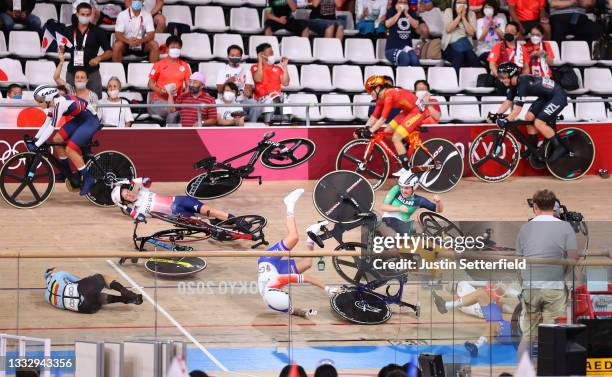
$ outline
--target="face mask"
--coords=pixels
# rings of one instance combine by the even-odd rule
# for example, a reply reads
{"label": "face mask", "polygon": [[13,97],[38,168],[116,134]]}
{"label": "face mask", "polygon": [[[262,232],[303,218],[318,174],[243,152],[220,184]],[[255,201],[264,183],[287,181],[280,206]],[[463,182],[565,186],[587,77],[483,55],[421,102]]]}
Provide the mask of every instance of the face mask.
{"label": "face mask", "polygon": [[541,42],[542,38],[539,36],[531,36],[531,38],[530,39],[533,44],[539,44]]}
{"label": "face mask", "polygon": [[75,82],[75,88],[78,89],[84,89],[86,88],[86,84],[88,83],[84,82]]}
{"label": "face mask", "polygon": [[484,15],[487,17],[492,17],[494,14],[494,9],[492,8],[487,7],[485,8],[484,9]]}
{"label": "face mask", "polygon": [[170,48],[168,54],[169,57],[172,58],[176,58],[180,57],[181,51],[181,49],[177,48]]}
{"label": "face mask", "polygon": [[406,10],[407,6],[404,4],[400,4],[400,11],[404,12],[402,11]]}
{"label": "face mask", "polygon": [[235,66],[239,64],[240,63],[242,59],[239,57],[229,57],[228,60],[230,64]]}
{"label": "face mask", "polygon": [[85,25],[89,25],[90,21],[90,17],[86,16],[78,16],[78,20],[80,24]]}
{"label": "face mask", "polygon": [[456,4],[456,9],[458,12],[463,10],[463,9],[465,6],[465,4]]}
{"label": "face mask", "polygon": [[198,86],[189,86],[189,90],[192,95],[197,95],[200,91],[201,88]]}
{"label": "face mask", "polygon": [[223,99],[228,102],[232,102],[234,101],[236,96],[234,92],[228,91],[227,91],[223,93]]}
{"label": "face mask", "polygon": [[514,41],[515,38],[513,34],[507,33],[505,33],[504,36],[505,41],[510,42]]}
{"label": "face mask", "polygon": [[115,99],[119,97],[119,90],[109,90],[107,91],[109,98]]}
{"label": "face mask", "polygon": [[275,57],[273,56],[268,56],[267,61],[269,65],[273,65],[275,62]]}
{"label": "face mask", "polygon": [[142,9],[143,6],[143,2],[141,1],[133,1],[132,4],[132,9],[137,11]]}
{"label": "face mask", "polygon": [[22,95],[16,95],[11,98],[15,100],[20,100],[22,99]]}
{"label": "face mask", "polygon": [[417,90],[415,93],[415,94],[418,98],[422,98],[426,95],[427,95],[428,92],[425,90]]}

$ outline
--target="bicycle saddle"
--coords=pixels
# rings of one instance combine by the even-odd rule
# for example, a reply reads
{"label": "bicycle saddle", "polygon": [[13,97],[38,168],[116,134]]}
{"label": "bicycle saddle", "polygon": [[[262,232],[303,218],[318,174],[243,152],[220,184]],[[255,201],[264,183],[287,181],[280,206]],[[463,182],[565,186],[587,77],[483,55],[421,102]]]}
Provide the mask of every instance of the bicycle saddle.
{"label": "bicycle saddle", "polygon": [[194,169],[210,168],[211,167],[216,163],[216,157],[212,156],[208,157],[196,162],[194,165]]}

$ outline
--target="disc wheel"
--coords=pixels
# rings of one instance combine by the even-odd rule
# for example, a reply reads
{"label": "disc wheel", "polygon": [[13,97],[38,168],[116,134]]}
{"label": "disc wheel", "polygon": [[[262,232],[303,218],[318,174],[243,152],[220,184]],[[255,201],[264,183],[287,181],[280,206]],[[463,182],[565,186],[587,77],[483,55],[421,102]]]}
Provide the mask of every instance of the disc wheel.
{"label": "disc wheel", "polygon": [[206,260],[196,257],[183,257],[181,258],[150,258],[145,263],[145,268],[149,271],[155,274],[167,277],[180,277],[197,273],[205,269],[207,265]]}
{"label": "disc wheel", "polygon": [[89,201],[96,205],[103,207],[114,207],[115,205],[111,198],[111,193],[114,183],[121,180],[132,179],[137,176],[136,169],[130,158],[121,152],[112,151],[104,151],[97,154],[86,164],[89,172],[97,181],[90,192],[86,196]]}
{"label": "disc wheel", "polygon": [[[463,158],[456,146],[451,142],[445,139],[436,138],[427,140],[423,143],[425,148],[434,156],[435,160],[441,163],[440,169],[435,169],[424,172],[419,178],[420,186],[425,190],[432,193],[441,193],[449,191],[457,185],[463,175],[464,167]],[[412,155],[411,166],[426,166],[435,164],[430,155],[419,146]]]}
{"label": "disc wheel", "polygon": [[322,177],[317,183],[313,192],[313,200],[315,207],[321,216],[332,222],[338,223],[350,223],[358,221],[362,218],[360,214],[370,212],[374,203],[374,192],[371,185],[367,182],[363,176],[351,171],[333,171]]}
{"label": "disc wheel", "polygon": [[[356,256],[352,257],[334,256],[332,259],[332,263],[337,273],[346,281],[354,285],[365,284],[378,279],[393,279],[405,275],[407,271],[399,269],[390,270],[381,268],[375,261],[379,260],[382,262],[398,261],[401,257],[390,257]],[[366,244],[355,242],[347,242],[335,248],[335,251],[343,250],[360,251],[364,252],[368,249]]]}
{"label": "disc wheel", "polygon": [[333,296],[330,300],[331,306],[335,313],[347,321],[358,324],[367,325],[372,325],[384,323],[391,318],[392,313],[388,305],[381,296],[373,292],[357,289],[359,288],[348,288],[343,291]]}
{"label": "disc wheel", "polygon": [[[243,234],[247,234],[252,236],[262,231],[262,230],[267,224],[267,220],[265,217],[257,215],[244,215],[230,218],[217,224],[216,226],[223,229],[231,232],[236,235]],[[244,230],[244,227],[249,228]],[[227,238],[232,240],[232,237]],[[233,237],[236,238],[242,238],[240,237]]]}
{"label": "disc wheel", "polygon": [[[593,140],[585,131],[575,128],[565,128],[557,133],[561,140],[569,148],[570,153],[562,157],[551,163],[546,163],[548,169],[552,175],[561,180],[574,180],[579,178],[586,174],[593,164],[595,156],[595,146]],[[545,156],[549,156],[551,146],[549,142],[545,148]]]}
{"label": "disc wheel", "polygon": [[190,180],[186,188],[186,194],[191,197],[202,200],[207,200],[214,199],[226,196],[237,190],[242,185],[242,177],[231,173],[226,170],[214,170],[199,175]]}
{"label": "disc wheel", "polygon": [[469,160],[470,167],[476,177],[486,182],[500,182],[506,179],[512,175],[518,166],[520,155],[520,147],[513,135],[506,134],[497,148],[493,147],[502,136],[504,131],[499,129],[492,129],[484,131],[477,136],[473,142],[469,150]]}
{"label": "disc wheel", "polygon": [[311,140],[300,138],[292,138],[280,141],[278,146],[269,146],[261,155],[260,160],[263,165],[271,169],[285,169],[297,166],[309,160],[314,155],[316,148],[315,144]]}
{"label": "disc wheel", "polygon": [[345,170],[357,172],[367,179],[375,191],[382,186],[386,180],[390,169],[390,164],[389,159],[382,147],[377,144],[373,144],[372,150],[367,157],[366,154],[370,141],[366,139],[357,139],[349,142],[343,146],[338,155],[336,161],[336,170]]}
{"label": "disc wheel", "polygon": [[10,205],[16,208],[34,208],[44,203],[48,198],[53,190],[55,183],[55,174],[49,161],[41,155],[30,152],[23,152],[13,156],[6,161],[0,170],[0,194],[5,201]]}
{"label": "disc wheel", "polygon": [[425,234],[431,237],[450,237],[455,238],[462,237],[465,235],[458,226],[444,217],[436,213],[430,212],[424,212],[419,215],[419,221]]}

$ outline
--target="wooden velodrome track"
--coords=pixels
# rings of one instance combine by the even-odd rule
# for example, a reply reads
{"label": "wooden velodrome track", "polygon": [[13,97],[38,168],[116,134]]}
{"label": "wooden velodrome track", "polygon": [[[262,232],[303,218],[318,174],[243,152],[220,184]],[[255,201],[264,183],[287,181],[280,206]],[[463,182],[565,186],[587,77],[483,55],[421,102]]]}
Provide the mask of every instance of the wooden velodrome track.
{"label": "wooden velodrome track", "polygon": [[[399,340],[419,340],[425,353],[432,344],[462,344],[467,339],[475,340],[487,326],[483,321],[456,311],[442,316],[432,307],[430,289],[410,286],[404,296],[405,301],[422,303],[422,316],[418,320],[410,311],[395,309],[394,316],[387,324],[375,326],[348,325],[333,314],[325,294],[313,286],[299,285],[290,288],[295,306],[319,309],[319,315],[311,320],[292,318],[271,311],[263,303],[256,289],[256,261],[252,258],[207,258],[208,268],[197,275],[182,279],[157,279],[143,268],[143,260],[137,265],[116,266],[116,260],[97,259],[60,258],[56,259],[3,259],[0,264],[0,332],[38,337],[50,337],[54,345],[69,347],[75,340],[112,341],[163,338],[188,340],[186,333],[207,349],[265,347],[279,347],[280,354],[292,342],[295,359],[299,362],[303,348],[346,346],[389,346]],[[132,221],[117,210],[98,208],[58,185],[50,199],[40,207],[32,210],[17,210],[0,201],[0,250],[48,250],[59,256],[84,250],[131,250]],[[612,201],[609,182],[593,175],[577,181],[563,182],[550,177],[528,178],[512,178],[500,184],[486,184],[471,178],[464,179],[453,191],[441,195],[445,208],[444,215],[452,220],[509,220],[524,221],[533,215],[525,201],[536,189],[551,188],[569,209],[582,212],[587,220],[609,220]],[[53,266],[81,277],[94,273],[102,273],[118,278],[124,285],[140,285],[151,298],[138,307],[119,304],[107,307],[95,315],[85,315],[54,309],[44,301],[44,270]],[[266,237],[272,244],[283,237],[285,216],[282,198],[293,189],[303,186],[306,191],[296,208],[296,219],[301,233],[309,225],[321,219],[310,200],[315,181],[266,181],[261,187],[248,181],[231,196],[209,202],[209,204],[235,214],[260,214],[267,217]],[[277,375],[279,367],[287,360],[279,356],[279,362],[266,370],[251,371],[249,359],[225,367],[255,375]],[[247,242],[223,243],[204,241],[195,244],[196,250],[236,250],[250,248]],[[330,257],[326,257],[326,271],[318,271],[315,263],[310,273],[327,284],[344,284],[332,267]],[[154,183],[151,189],[162,194],[183,194],[184,183]],[[151,220],[141,228],[146,232],[169,227],[167,223]],[[397,354],[396,359],[382,359],[374,364],[379,367],[390,362],[405,363],[405,354]],[[513,368],[498,369],[481,366],[479,376]],[[386,190],[379,190],[376,197],[378,207]],[[372,375],[373,367],[353,370]],[[331,239],[325,246],[330,250],[337,245]],[[355,360],[368,356],[355,354]],[[304,250],[302,239],[297,249]],[[192,283],[192,289],[186,288],[186,283]],[[335,358],[332,351],[326,358]],[[339,362],[340,369],[348,367]],[[159,305],[156,311],[153,302]]]}

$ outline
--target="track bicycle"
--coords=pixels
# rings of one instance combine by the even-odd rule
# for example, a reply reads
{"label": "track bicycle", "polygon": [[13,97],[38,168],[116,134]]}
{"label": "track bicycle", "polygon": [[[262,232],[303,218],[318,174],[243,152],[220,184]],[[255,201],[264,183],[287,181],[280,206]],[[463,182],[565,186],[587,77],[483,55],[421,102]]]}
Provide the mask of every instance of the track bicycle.
{"label": "track bicycle", "polygon": [[[434,138],[419,143],[410,160],[410,164],[412,172],[423,172],[420,176],[420,185],[424,190],[434,193],[441,193],[449,191],[458,183],[462,176],[464,167],[463,158],[454,144],[446,139]],[[375,132],[370,139],[359,138],[351,141],[344,145],[337,156],[336,165],[336,170],[351,170],[361,174],[369,180],[375,191],[384,184],[391,169],[398,170],[401,166],[401,162],[395,151],[391,149],[384,139],[392,137],[394,132]]]}
{"label": "track bicycle", "polygon": [[[231,194],[241,186],[243,179],[257,179],[261,186],[262,176],[252,176],[255,162],[259,159],[262,165],[271,169],[288,169],[299,165],[309,160],[314,154],[316,149],[315,144],[311,140],[300,138],[285,139],[277,142],[270,140],[275,136],[275,132],[267,132],[256,146],[244,152],[220,162],[213,156],[202,159],[193,165],[196,170],[203,169],[204,173],[198,175],[190,180],[186,188],[186,194],[194,198],[202,200],[219,198]],[[232,167],[231,162],[250,154],[252,154],[247,164],[237,167]]]}
{"label": "track bicycle", "polygon": [[[547,168],[552,175],[561,180],[575,180],[586,174],[594,162],[595,156],[595,146],[591,137],[583,130],[571,126],[557,131],[555,125],[551,125],[569,152],[553,162],[546,161],[551,151],[551,146],[547,141],[538,149],[534,148],[528,143],[527,138],[517,127],[521,125],[533,124],[534,123],[521,120],[509,122],[503,127],[486,130],[479,134],[471,144],[469,151],[469,164],[475,176],[486,182],[500,182],[511,176],[517,168],[521,157],[521,144],[525,146],[529,154],[528,163],[535,169]],[[493,122],[506,117],[506,115],[489,113],[489,117]],[[539,149],[543,147],[543,155]]]}
{"label": "track bicycle", "polygon": [[[66,147],[66,142],[46,142],[34,152],[21,152],[8,159],[0,169],[0,195],[10,205],[17,208],[34,208],[43,204],[49,197],[55,187],[56,175],[54,167],[66,177],[65,182],[69,191],[78,191],[81,186],[81,175],[77,172],[73,172],[65,168],[53,154],[53,147]],[[115,182],[123,180],[129,180],[136,177],[136,169],[129,157],[119,151],[109,150],[93,154],[91,148],[99,146],[99,142],[90,140],[81,148],[83,157],[90,174],[97,180],[90,193],[85,196],[93,204],[103,207],[115,207],[111,199],[111,191]],[[27,135],[23,138],[25,143],[32,142],[32,138]]]}

